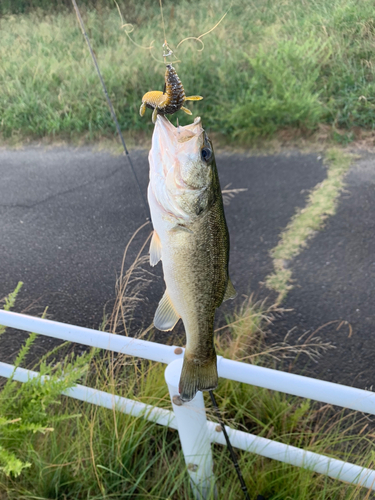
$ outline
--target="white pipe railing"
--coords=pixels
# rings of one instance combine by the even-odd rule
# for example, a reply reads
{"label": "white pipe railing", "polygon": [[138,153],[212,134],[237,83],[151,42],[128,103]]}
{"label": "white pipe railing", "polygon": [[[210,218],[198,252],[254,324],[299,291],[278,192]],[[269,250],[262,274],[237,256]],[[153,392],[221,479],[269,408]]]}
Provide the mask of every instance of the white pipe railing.
{"label": "white pipe railing", "polygon": [[[183,349],[117,335],[0,310],[0,324],[5,326],[49,336],[60,339],[168,364],[166,371],[166,378],[172,402],[173,412],[94,389],[78,385],[62,393],[67,396],[111,409],[115,408],[120,411],[135,416],[141,416],[153,422],[178,430],[185,458],[197,498],[209,498],[215,487],[212,472],[212,456],[210,443],[226,444],[223,434],[217,432],[217,425],[206,420],[203,398],[200,392],[190,403],[182,403],[179,397],[177,388],[181,370]],[[371,392],[234,361],[218,357],[218,375],[224,378],[352,409],[375,414],[375,394]],[[237,448],[300,467],[324,474],[328,476],[375,490],[375,471],[250,434],[226,427],[232,443]],[[40,374],[0,362],[0,376],[23,382]]]}
{"label": "white pipe railing", "polygon": [[116,335],[101,331],[53,321],[7,311],[0,310],[0,325],[30,332],[58,339],[115,352],[126,354],[168,364],[181,356],[174,353],[176,346],[170,346],[119,335]]}
{"label": "white pipe railing", "polygon": [[[345,386],[338,384],[262,367],[218,357],[218,375],[223,378],[289,394],[371,414],[375,414],[375,394],[369,391]],[[0,325],[10,327],[80,344],[138,357],[167,364],[182,357],[184,349],[128,337],[108,333],[100,331],[6,311],[0,311]]]}

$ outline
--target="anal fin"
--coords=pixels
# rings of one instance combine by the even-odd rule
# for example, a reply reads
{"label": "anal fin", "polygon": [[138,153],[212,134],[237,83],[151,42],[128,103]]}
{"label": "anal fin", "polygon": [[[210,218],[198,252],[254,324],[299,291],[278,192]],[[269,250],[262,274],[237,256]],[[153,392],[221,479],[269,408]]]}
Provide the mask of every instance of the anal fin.
{"label": "anal fin", "polygon": [[158,329],[162,331],[168,331],[173,329],[180,317],[175,310],[173,305],[167,292],[167,290],[160,301],[154,317],[154,326]]}
{"label": "anal fin", "polygon": [[234,299],[237,295],[237,293],[230,279],[229,277],[226,290],[224,295],[223,302],[230,299]]}
{"label": "anal fin", "polygon": [[150,245],[150,251],[149,249],[150,257],[150,264],[151,266],[155,266],[161,259],[161,242],[159,237],[155,230],[154,230]]}

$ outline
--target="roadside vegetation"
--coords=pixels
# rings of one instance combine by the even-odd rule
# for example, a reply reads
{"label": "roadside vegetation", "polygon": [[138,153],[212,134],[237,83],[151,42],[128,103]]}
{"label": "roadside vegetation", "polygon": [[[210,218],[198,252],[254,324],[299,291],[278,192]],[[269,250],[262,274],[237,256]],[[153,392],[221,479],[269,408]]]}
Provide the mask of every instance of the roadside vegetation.
{"label": "roadside vegetation", "polygon": [[[24,384],[2,379],[0,387],[0,499],[5,500],[50,500],[148,498],[191,499],[192,494],[177,432],[149,422],[62,396],[61,392],[78,383],[157,406],[170,409],[170,399],[164,379],[164,365],[92,349],[81,355],[71,353],[72,344],[64,343],[40,359],[35,369],[48,377],[43,381],[40,376]],[[368,467],[373,464],[373,418],[361,414],[243,384],[222,380],[216,393],[226,423],[234,428]],[[247,298],[241,308],[216,331],[215,340],[219,355],[274,368],[281,360],[291,365],[298,356],[318,357],[333,346],[322,343],[318,337],[302,338],[271,345],[265,341],[267,326],[278,312],[276,308],[266,309],[264,304],[255,304]],[[268,500],[284,499],[307,500],[362,500],[370,497],[372,492],[295,467],[248,453],[238,452],[240,464],[252,497],[261,494]],[[135,262],[119,277],[117,300],[111,315],[104,318],[103,327],[110,331],[124,332],[131,324],[131,312],[142,299],[142,291],[147,284],[141,269],[144,259],[141,250]],[[243,495],[225,447],[214,445],[213,450],[219,498],[240,499]],[[24,365],[26,356],[36,339],[36,334],[30,334],[17,357],[16,366]],[[5,308],[9,310],[13,307],[19,287],[6,301]],[[208,397],[206,403],[211,421],[215,420]],[[171,342],[178,345],[181,340],[174,337]]]}
{"label": "roadside vegetation", "polygon": [[266,286],[278,294],[277,302],[281,303],[293,285],[291,264],[293,259],[306,247],[310,239],[315,235],[317,231],[322,229],[327,218],[335,214],[339,196],[344,188],[344,177],[356,156],[332,148],[327,151],[324,161],[327,167],[327,178],[313,189],[309,194],[306,205],[303,209],[298,209],[296,213],[281,234],[279,243],[271,252],[275,271],[266,278]]}
{"label": "roadside vegetation", "polygon": [[[175,2],[165,0],[163,4],[167,39],[173,50],[185,37],[197,37],[209,31],[229,9],[227,15],[215,30],[202,38],[204,48],[195,40],[187,40],[174,53],[181,62],[175,64],[188,95],[201,94],[205,100],[190,105],[194,115],[201,115],[207,128],[234,144],[250,145],[260,137],[270,137],[285,129],[305,134],[319,131],[342,144],[346,144],[360,135],[362,129],[372,129],[375,103],[374,62],[373,48],[375,31],[373,4],[370,0],[336,0],[309,2],[302,0],[289,0],[274,2],[235,0],[231,3],[223,0],[208,2],[201,0]],[[78,137],[91,141],[116,134],[114,126],[77,21],[69,2],[21,1],[2,3],[0,64],[0,134],[7,140],[21,140],[25,138],[62,137],[72,140]],[[79,2],[88,31],[123,131],[130,136],[152,134],[151,113],[140,119],[139,112],[142,95],[150,89],[162,89],[164,69],[160,49],[164,39],[158,1],[134,2],[119,1],[124,23],[132,24],[124,28],[115,4],[111,2]],[[185,124],[192,119],[179,112],[180,123]],[[150,52],[137,46],[149,47],[152,41],[155,48]]]}

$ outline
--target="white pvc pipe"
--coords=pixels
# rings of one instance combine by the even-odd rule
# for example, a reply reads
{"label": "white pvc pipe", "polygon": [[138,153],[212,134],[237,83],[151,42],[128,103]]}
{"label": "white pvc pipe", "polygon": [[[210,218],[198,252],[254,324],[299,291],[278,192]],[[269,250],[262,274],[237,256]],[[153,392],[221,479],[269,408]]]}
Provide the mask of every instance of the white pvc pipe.
{"label": "white pvc pipe", "polygon": [[206,499],[211,499],[216,496],[215,479],[213,472],[213,461],[205,408],[202,392],[198,392],[194,399],[189,402],[184,403],[180,400],[178,388],[182,365],[182,360],[176,360],[168,365],[165,371],[165,379],[169,389],[173,410],[176,418],[179,436],[188,472],[190,476],[194,495],[197,500]]}
{"label": "white pvc pipe", "polygon": [[320,380],[249,364],[218,357],[218,371],[220,377],[277,391],[286,393],[297,396],[368,413],[375,414],[375,394],[372,392],[325,381]]}
{"label": "white pvc pipe", "polygon": [[139,339],[109,333],[77,326],[34,317],[7,311],[0,310],[0,325],[31,332],[51,337],[124,354],[143,358],[168,364],[172,361],[182,356],[182,354],[174,354],[175,346],[169,346]]}
{"label": "white pvc pipe", "polygon": [[[155,423],[177,429],[177,424],[175,416],[171,411],[149,405],[129,399],[77,384],[77,385],[61,393],[75,399],[86,402],[109,409],[115,409],[123,413],[131,415],[136,417],[140,416]],[[40,373],[18,367],[14,372],[14,366],[0,362],[0,376],[9,378],[13,375],[13,380],[20,382],[26,382],[32,378],[38,377]]]}
{"label": "white pvc pipe", "polygon": [[[375,490],[375,471],[321,455],[233,429],[226,426],[232,445],[237,448],[263,456],[330,476],[330,477]],[[179,423],[183,421],[170,411],[148,405],[83,386],[79,385],[62,393],[67,396],[110,409],[114,408],[120,411],[136,417],[142,417],[158,424],[180,430]],[[8,378],[13,375],[13,379],[24,383],[30,378],[38,377],[39,373],[19,368],[14,371],[14,366],[4,363],[0,363],[0,376]],[[217,423],[206,421],[207,433],[204,437],[204,448],[203,453],[207,454],[207,445],[206,440],[208,436],[210,442],[227,445],[222,432],[217,432]],[[186,407],[186,403],[182,406],[172,405],[182,416]],[[183,432],[185,441],[189,441],[189,426]],[[193,405],[203,394],[198,393],[197,397],[193,401]],[[173,396],[177,388],[172,386]],[[172,379],[176,380],[176,375],[172,373]]]}
{"label": "white pvc pipe", "polygon": [[[242,431],[234,430],[226,426],[227,431],[232,445],[237,448],[276,460],[323,474],[336,479],[358,485],[370,489],[375,490],[375,471],[370,469],[361,467],[357,465],[345,462],[318,454],[247,433]],[[208,421],[211,441],[217,443],[224,445],[226,444],[223,434],[216,431],[217,425]]]}
{"label": "white pvc pipe", "polygon": [[[218,357],[218,371],[220,377],[298,396],[368,413],[375,414],[375,393],[342,385],[262,367]],[[175,347],[89,329],[11,312],[0,310],[0,325],[11,327],[81,344],[139,357],[168,364],[174,360],[182,358],[183,349],[178,349],[179,354],[175,353]]]}

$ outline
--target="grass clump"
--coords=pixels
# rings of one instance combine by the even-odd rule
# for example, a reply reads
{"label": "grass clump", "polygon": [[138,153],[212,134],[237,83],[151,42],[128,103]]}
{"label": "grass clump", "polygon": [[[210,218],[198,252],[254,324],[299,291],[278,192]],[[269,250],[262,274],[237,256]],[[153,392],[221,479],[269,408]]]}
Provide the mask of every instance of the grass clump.
{"label": "grass clump", "polygon": [[299,254],[316,232],[322,228],[326,219],[335,214],[338,198],[344,186],[344,177],[352,162],[354,157],[337,149],[329,149],[326,155],[325,162],[327,166],[327,178],[313,189],[308,198],[305,208],[298,210],[282,233],[279,243],[271,252],[275,271],[267,277],[266,284],[268,288],[278,293],[278,303],[282,302],[291,288],[292,272],[288,267],[291,260]]}
{"label": "grass clump", "polygon": [[[269,136],[284,128],[301,130],[305,133],[315,130],[322,124],[330,125],[332,139],[346,143],[355,138],[354,127],[373,128],[374,99],[373,38],[374,34],[373,5],[370,0],[335,0],[311,2],[300,0],[286,0],[282,4],[273,2],[235,0],[223,22],[203,39],[205,46],[202,52],[196,50],[202,46],[192,39],[184,43],[175,51],[180,62],[175,65],[188,94],[202,94],[205,100],[191,107],[194,114],[203,116],[205,127],[237,143],[250,144],[258,137]],[[99,137],[113,135],[115,129],[86,46],[74,15],[67,2],[61,2],[60,8],[41,0],[32,3],[34,8],[39,6],[45,10],[30,10],[19,0],[14,6],[14,12],[29,12],[17,15],[7,14],[1,18],[2,43],[0,49],[0,82],[2,90],[0,98],[0,132],[4,138],[57,136],[71,139],[80,136],[92,141]],[[161,46],[164,39],[158,2],[118,2],[126,23],[132,23],[134,30],[130,35],[137,45],[132,44],[121,28],[121,22],[115,4],[96,2],[94,8],[81,5],[86,26],[122,129],[129,133],[151,134],[152,126],[149,114],[141,120],[138,113],[142,96],[147,90],[162,89],[164,72],[161,55]],[[183,38],[202,35],[210,30],[228,9],[228,3],[223,0],[212,2],[195,1],[163,2],[168,42],[174,49]],[[138,46],[148,47],[153,39],[155,48],[151,53]],[[179,112],[181,125],[192,120]]]}

